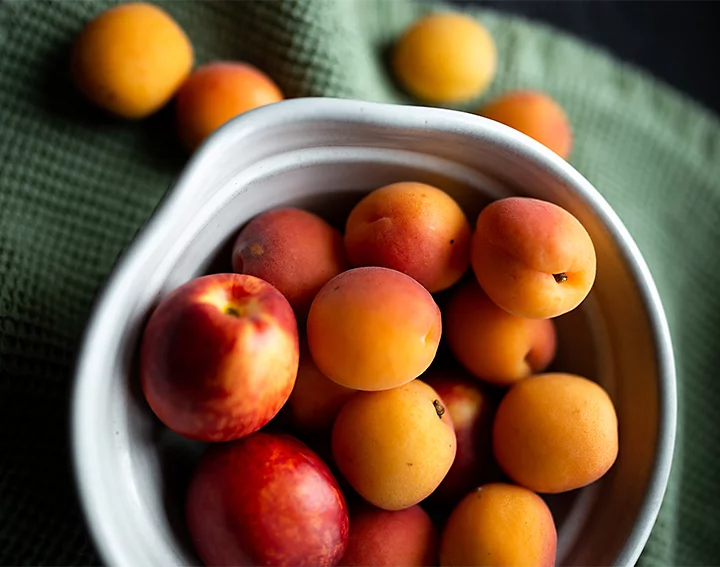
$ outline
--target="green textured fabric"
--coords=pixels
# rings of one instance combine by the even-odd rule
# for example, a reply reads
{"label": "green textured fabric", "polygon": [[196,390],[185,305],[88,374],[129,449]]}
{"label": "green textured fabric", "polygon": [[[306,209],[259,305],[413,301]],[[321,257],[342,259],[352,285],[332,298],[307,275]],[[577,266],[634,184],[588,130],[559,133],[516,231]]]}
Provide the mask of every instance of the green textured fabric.
{"label": "green textured fabric", "polygon": [[[68,48],[83,24],[109,4],[104,1],[0,1],[0,455],[0,564],[85,564],[98,563],[76,503],[68,455],[68,395],[74,355],[95,296],[119,254],[147,218],[186,159],[173,134],[167,111],[137,124],[111,119],[78,99],[68,80]],[[720,387],[717,383],[720,270],[720,125],[718,119],[677,93],[591,47],[547,28],[490,12],[477,13],[495,36],[501,64],[491,94],[520,86],[544,89],[561,101],[571,117],[576,137],[572,163],[602,192],[626,224],[647,259],[664,300],[676,348],[679,377],[681,421],[677,458],[663,510],[641,561],[648,565],[708,565],[720,563],[720,490],[717,486],[720,440],[715,418],[720,401]],[[390,79],[383,60],[388,44],[411,20],[432,7],[403,0],[308,0],[295,2],[168,2],[165,6],[191,35],[199,62],[220,58],[243,58],[267,70],[289,96],[322,95],[407,103]]]}

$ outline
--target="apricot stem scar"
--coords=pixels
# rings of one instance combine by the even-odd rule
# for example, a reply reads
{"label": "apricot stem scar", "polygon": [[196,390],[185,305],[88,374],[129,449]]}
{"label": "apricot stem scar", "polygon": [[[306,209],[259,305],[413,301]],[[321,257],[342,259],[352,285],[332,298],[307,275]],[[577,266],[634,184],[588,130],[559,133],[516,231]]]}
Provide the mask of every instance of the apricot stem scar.
{"label": "apricot stem scar", "polygon": [[434,407],[437,414],[440,419],[441,419],[445,412],[446,411],[444,407],[437,398],[433,403]]}
{"label": "apricot stem scar", "polygon": [[554,274],[553,275],[554,278],[557,283],[562,283],[568,280],[567,275],[563,272],[560,273]]}

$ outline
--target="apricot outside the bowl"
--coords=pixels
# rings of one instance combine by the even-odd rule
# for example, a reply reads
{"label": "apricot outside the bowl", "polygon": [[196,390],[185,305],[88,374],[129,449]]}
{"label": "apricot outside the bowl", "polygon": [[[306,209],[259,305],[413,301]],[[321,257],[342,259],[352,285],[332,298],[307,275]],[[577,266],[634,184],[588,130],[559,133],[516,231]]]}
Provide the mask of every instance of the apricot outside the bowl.
{"label": "apricot outside the bowl", "polygon": [[232,61],[219,61],[206,64],[198,68],[184,81],[177,94],[176,107],[177,124],[180,137],[189,150],[193,150],[218,128],[236,116],[253,109],[283,100],[284,96],[279,87],[266,73],[247,63]]}
{"label": "apricot outside the bowl", "polygon": [[99,107],[123,118],[138,119],[148,116],[163,107],[174,95],[191,70],[194,62],[194,52],[189,38],[173,18],[163,9],[150,3],[132,2],[109,8],[87,24],[78,37],[73,48],[71,62],[71,71],[74,83],[84,97]]}
{"label": "apricot outside the bowl", "polygon": [[497,63],[497,51],[492,36],[480,22],[464,14],[448,12],[442,12],[429,15],[417,21],[404,32],[395,45],[392,62],[393,70],[398,81],[410,94],[428,103],[460,103],[479,96],[487,89],[495,75]]}
{"label": "apricot outside the bowl", "polygon": [[490,102],[478,110],[478,114],[513,128],[534,139],[547,147],[564,159],[568,159],[570,155],[572,146],[572,132],[569,120],[565,112],[558,102],[545,93],[533,91],[515,91],[503,95]]}

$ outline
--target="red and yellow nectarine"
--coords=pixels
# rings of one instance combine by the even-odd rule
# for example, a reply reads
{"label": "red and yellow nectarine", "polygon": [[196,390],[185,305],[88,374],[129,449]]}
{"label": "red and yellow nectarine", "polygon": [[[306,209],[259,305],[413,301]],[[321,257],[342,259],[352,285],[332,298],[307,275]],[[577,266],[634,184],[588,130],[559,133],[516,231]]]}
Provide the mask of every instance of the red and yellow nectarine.
{"label": "red and yellow nectarine", "polygon": [[140,379],[143,392],[154,413],[169,428],[186,437],[209,442],[230,441],[257,431],[276,415],[291,394],[298,368],[299,344],[297,325],[292,309],[281,293],[268,283],[252,276],[233,274],[214,274],[190,280],[162,299],[152,314],[143,332],[140,357]]}
{"label": "red and yellow nectarine", "polygon": [[325,283],[349,267],[346,257],[341,234],[320,217],[310,212],[295,208],[281,208],[268,211],[255,217],[240,231],[233,247],[232,262],[234,271],[253,275],[271,283],[287,298],[300,321],[304,322],[313,299]]}

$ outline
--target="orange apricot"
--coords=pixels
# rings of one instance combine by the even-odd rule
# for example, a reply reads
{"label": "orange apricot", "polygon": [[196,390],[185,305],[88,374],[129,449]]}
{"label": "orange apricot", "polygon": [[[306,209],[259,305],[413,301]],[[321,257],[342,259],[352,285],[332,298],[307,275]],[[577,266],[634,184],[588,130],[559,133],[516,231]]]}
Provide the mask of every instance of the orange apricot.
{"label": "orange apricot", "polygon": [[440,565],[444,567],[465,567],[469,566],[490,567],[552,567],[556,561],[557,532],[551,512],[543,500],[536,494],[522,487],[501,483],[491,483],[483,486],[467,495],[453,511],[441,535]]}
{"label": "orange apricot", "polygon": [[348,270],[330,280],[319,292],[312,303],[307,322],[308,343],[314,362],[322,373],[335,382],[346,387],[361,390],[383,390],[404,384],[417,377],[429,367],[438,349],[442,326],[440,311],[429,292],[413,279],[398,271],[380,267],[365,267]]}
{"label": "orange apricot", "polygon": [[256,108],[283,100],[283,93],[268,75],[251,65],[243,62],[220,61],[206,64],[195,70],[182,85],[177,95],[176,112],[179,135],[181,139],[190,150],[194,149],[223,124],[243,113]]}
{"label": "orange apricot", "polygon": [[304,321],[313,299],[323,285],[349,267],[346,257],[341,234],[320,217],[310,212],[296,208],[281,208],[265,212],[253,218],[239,233],[233,247],[232,262],[234,271],[256,276],[274,285],[288,300],[300,321]]}
{"label": "orange apricot", "polygon": [[430,103],[460,103],[479,96],[487,89],[495,75],[497,63],[497,52],[492,36],[482,24],[470,16],[448,12],[430,14],[419,20],[403,33],[395,45],[392,61],[393,70],[398,81],[411,95]]}
{"label": "orange apricot", "polygon": [[399,387],[375,392],[359,392],[343,406],[333,426],[332,439],[332,452],[336,465],[350,485],[369,503],[386,510],[399,510],[413,506],[428,496],[439,485],[452,465],[456,451],[456,439],[451,419],[438,395],[430,386],[419,380],[414,380]]}
{"label": "orange apricot", "polygon": [[350,533],[346,551],[338,566],[376,567],[428,567],[437,564],[438,546],[438,532],[429,516],[420,506],[416,505],[402,510],[392,511],[383,510],[369,505],[362,505],[350,511]]}
{"label": "orange apricot", "polygon": [[519,317],[539,319],[555,317],[574,309],[585,299],[594,282],[596,271],[596,256],[593,243],[585,228],[571,213],[552,203],[528,197],[511,197],[492,202],[482,210],[478,217],[471,247],[471,264],[478,282],[493,302],[503,309]]}
{"label": "orange apricot", "polygon": [[503,95],[487,104],[478,110],[478,114],[513,128],[534,139],[547,147],[564,159],[568,158],[571,152],[572,142],[572,132],[568,117],[561,106],[552,98],[545,93],[533,91],[515,91]]}
{"label": "orange apricot", "polygon": [[432,293],[446,289],[458,281],[468,268],[471,233],[470,226],[460,206],[445,192],[429,185],[415,182],[399,182],[377,189],[366,196],[353,208],[346,222],[345,245],[351,263],[356,266],[382,266],[400,271],[414,278]]}
{"label": "orange apricot", "polygon": [[342,406],[354,395],[356,391],[337,384],[321,373],[313,361],[306,344],[303,343],[300,355],[299,366],[294,388],[285,406],[291,425],[298,430],[308,434],[330,432],[334,421]]}
{"label": "orange apricot", "polygon": [[121,117],[131,119],[141,119],[157,111],[171,99],[192,69],[194,58],[193,48],[188,37],[174,19],[163,9],[152,4],[141,2],[130,2],[107,9],[87,24],[78,37],[73,47],[71,59],[71,74],[76,87],[87,99],[99,107]]}
{"label": "orange apricot", "polygon": [[507,312],[492,302],[476,281],[472,279],[453,289],[443,312],[443,324],[448,345],[459,362],[476,377],[498,386],[508,386],[532,374],[545,370],[554,357],[556,349],[556,334],[554,324],[551,319],[531,319],[518,317]]}
{"label": "orange apricot", "polygon": [[493,449],[498,463],[509,477],[519,484],[537,492],[548,493],[559,493],[583,487],[597,480],[605,474],[615,462],[618,452],[618,429],[616,413],[612,401],[604,389],[596,383],[576,375],[557,373],[535,375],[519,382],[505,396],[499,406],[493,428]]}

